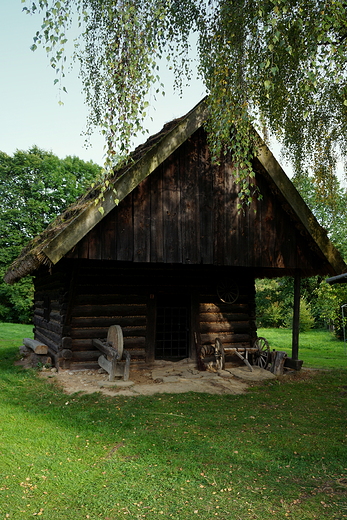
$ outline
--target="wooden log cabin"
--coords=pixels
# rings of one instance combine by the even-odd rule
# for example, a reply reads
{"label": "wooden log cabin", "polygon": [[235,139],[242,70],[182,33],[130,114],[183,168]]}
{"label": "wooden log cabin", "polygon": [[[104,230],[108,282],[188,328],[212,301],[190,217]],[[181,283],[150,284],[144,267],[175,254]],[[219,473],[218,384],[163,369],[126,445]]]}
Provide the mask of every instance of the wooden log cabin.
{"label": "wooden log cabin", "polygon": [[206,106],[203,100],[187,115],[166,125],[161,132],[151,138],[134,152],[127,166],[116,172],[99,210],[95,202],[98,192],[92,189],[50,225],[44,233],[32,241],[12,266],[5,278],[9,284],[28,274],[33,274],[35,282],[34,323],[35,338],[48,346],[56,366],[74,368],[95,366],[99,353],[92,345],[93,338],[106,338],[108,326],[120,324],[124,335],[124,347],[131,352],[132,358],[149,364],[155,359],[195,359],[202,346],[212,344],[216,337],[220,337],[226,352],[251,346],[256,337],[255,278],[295,276],[296,280],[313,275],[337,275],[347,268],[341,257],[267,147],[263,146],[253,163],[255,182],[262,195],[262,200],[255,199],[242,211],[237,210],[238,188],[234,181],[232,156],[227,155],[219,165],[212,165],[203,124],[206,118]]}

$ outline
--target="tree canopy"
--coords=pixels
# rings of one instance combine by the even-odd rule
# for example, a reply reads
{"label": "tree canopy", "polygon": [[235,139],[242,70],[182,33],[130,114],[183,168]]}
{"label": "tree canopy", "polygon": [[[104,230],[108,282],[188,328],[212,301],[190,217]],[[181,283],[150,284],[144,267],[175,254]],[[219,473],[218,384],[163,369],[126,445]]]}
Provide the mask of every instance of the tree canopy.
{"label": "tree canopy", "polygon": [[77,157],[68,157],[60,159],[50,152],[43,151],[35,146],[27,151],[17,150],[12,157],[0,151],[0,320],[21,322],[26,321],[30,318],[33,291],[31,277],[24,278],[14,286],[7,285],[3,280],[4,274],[29,240],[37,235],[46,228],[48,224],[82,193],[100,173],[101,167],[91,162],[85,162]]}
{"label": "tree canopy", "polygon": [[198,73],[205,83],[209,96],[210,117],[208,124],[213,155],[217,159],[226,146],[232,149],[239,174],[241,190],[246,198],[252,195],[247,186],[252,176],[250,161],[256,150],[257,138],[250,128],[250,123],[278,138],[297,172],[308,166],[324,179],[334,171],[340,153],[345,160],[347,156],[347,78],[346,74],[347,2],[338,0],[58,0],[21,0],[29,4],[23,8],[28,13],[41,12],[42,23],[34,38],[33,50],[41,44],[50,56],[50,63],[57,72],[56,83],[62,79],[66,69],[69,29],[76,22],[79,37],[75,43],[73,59],[78,61],[87,103],[90,108],[90,125],[101,125],[107,142],[109,167],[114,154],[128,154],[132,136],[141,129],[148,104],[148,92],[155,83],[158,93],[161,89],[159,71],[161,60],[166,58],[174,69],[178,89],[191,77],[191,62],[195,57],[189,38],[194,34],[197,40]]}

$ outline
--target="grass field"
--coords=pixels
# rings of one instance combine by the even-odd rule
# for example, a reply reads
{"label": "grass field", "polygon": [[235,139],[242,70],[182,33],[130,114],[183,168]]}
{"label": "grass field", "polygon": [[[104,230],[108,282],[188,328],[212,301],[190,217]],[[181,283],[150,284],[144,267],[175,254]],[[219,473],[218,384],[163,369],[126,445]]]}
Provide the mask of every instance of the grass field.
{"label": "grass field", "polygon": [[347,392],[347,370],[326,370],[251,387],[247,394],[239,396],[221,396],[193,393],[130,398],[118,396],[109,398],[98,395],[66,395],[50,381],[39,379],[35,370],[23,370],[13,364],[22,337],[30,335],[30,331],[23,326],[0,325],[0,519],[26,519],[38,516],[47,520],[116,520],[125,518],[155,520],[165,518],[179,520],[203,519],[236,520],[257,519],[341,520],[347,517],[347,433],[346,426]]}
{"label": "grass field", "polygon": [[[333,334],[325,330],[314,330],[299,334],[299,359],[304,361],[304,367],[325,368],[347,368],[347,356],[346,347],[343,341],[338,340]],[[288,329],[258,329],[258,335],[266,338],[269,342],[271,349],[287,351],[288,356],[291,356],[291,340],[292,331]]]}

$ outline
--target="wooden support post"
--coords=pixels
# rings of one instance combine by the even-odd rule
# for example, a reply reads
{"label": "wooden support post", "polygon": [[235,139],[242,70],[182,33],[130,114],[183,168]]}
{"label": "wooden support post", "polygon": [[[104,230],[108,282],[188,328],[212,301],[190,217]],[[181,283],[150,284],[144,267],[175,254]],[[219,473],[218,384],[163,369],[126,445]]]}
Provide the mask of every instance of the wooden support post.
{"label": "wooden support post", "polygon": [[109,381],[112,382],[114,381],[117,374],[117,357],[115,352],[111,360],[109,360],[103,355],[99,356],[98,360],[98,364],[109,374]]}
{"label": "wooden support post", "polygon": [[300,302],[301,284],[301,280],[300,271],[296,269],[294,280],[294,299],[293,316],[292,339],[292,360],[298,360],[299,344],[299,337],[300,315]]}

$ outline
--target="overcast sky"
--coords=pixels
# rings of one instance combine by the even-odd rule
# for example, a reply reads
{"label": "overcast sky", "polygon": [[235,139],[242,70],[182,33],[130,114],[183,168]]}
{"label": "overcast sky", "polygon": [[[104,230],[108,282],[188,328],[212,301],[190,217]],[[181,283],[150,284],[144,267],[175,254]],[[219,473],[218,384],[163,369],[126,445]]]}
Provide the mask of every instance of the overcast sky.
{"label": "overcast sky", "polygon": [[[27,150],[33,145],[52,152],[62,158],[68,155],[75,155],[85,160],[92,160],[99,164],[103,164],[104,144],[103,137],[96,132],[91,139],[89,148],[85,148],[85,138],[82,134],[84,130],[88,112],[85,104],[77,72],[68,73],[65,84],[69,94],[62,93],[60,98],[58,87],[53,85],[56,76],[44,51],[40,48],[33,53],[30,49],[35,33],[41,25],[41,15],[30,16],[22,12],[24,4],[19,0],[0,0],[0,46],[1,50],[0,59],[1,70],[0,91],[0,150],[10,155],[17,149]],[[164,123],[185,114],[199,102],[204,94],[203,86],[197,82],[190,88],[185,90],[183,99],[173,94],[170,85],[166,87],[167,94],[152,109],[153,123],[148,117],[147,126],[151,134],[160,130]],[[139,144],[147,138],[142,136],[135,144]],[[63,106],[58,105],[60,99],[64,102]]]}

